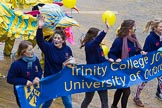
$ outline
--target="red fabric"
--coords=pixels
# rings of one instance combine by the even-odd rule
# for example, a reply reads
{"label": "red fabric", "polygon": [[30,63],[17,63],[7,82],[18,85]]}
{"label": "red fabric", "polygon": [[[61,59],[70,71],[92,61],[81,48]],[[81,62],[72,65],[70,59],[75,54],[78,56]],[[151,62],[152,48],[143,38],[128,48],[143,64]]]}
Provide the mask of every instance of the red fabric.
{"label": "red fabric", "polygon": [[40,14],[39,10],[33,10],[35,11],[25,12],[23,13],[25,14],[29,14],[33,16],[36,15]]}
{"label": "red fabric", "polygon": [[56,4],[60,6],[63,6],[63,3],[59,2],[53,2],[53,4]]}

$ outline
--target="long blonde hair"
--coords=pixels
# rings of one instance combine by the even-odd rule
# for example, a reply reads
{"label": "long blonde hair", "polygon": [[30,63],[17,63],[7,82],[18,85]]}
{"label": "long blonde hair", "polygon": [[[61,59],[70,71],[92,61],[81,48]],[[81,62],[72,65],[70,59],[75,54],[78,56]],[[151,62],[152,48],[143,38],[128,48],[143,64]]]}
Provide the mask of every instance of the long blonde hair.
{"label": "long blonde hair", "polygon": [[152,31],[156,30],[154,29],[158,27],[158,24],[162,22],[162,20],[159,18],[154,19],[152,22],[152,20],[147,22],[147,23],[143,32],[147,32],[146,33],[149,31],[150,27]]}

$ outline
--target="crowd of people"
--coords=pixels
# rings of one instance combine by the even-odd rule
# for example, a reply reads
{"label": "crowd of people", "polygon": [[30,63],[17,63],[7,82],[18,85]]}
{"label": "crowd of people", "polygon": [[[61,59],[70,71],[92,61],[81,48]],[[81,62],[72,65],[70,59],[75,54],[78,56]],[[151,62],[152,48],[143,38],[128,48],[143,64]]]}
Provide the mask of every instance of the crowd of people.
{"label": "crowd of people", "polygon": [[[55,30],[51,37],[51,41],[47,42],[43,37],[43,33],[42,29],[44,26],[45,17],[41,16],[38,20],[38,27],[36,36],[36,40],[39,47],[44,55],[44,75],[40,65],[39,60],[34,53],[32,44],[28,41],[21,41],[17,51],[16,58],[11,65],[10,69],[9,69],[7,78],[7,82],[14,85],[14,92],[16,97],[17,103],[20,107],[20,103],[15,88],[16,85],[25,85],[29,86],[34,84],[38,84],[42,77],[47,77],[56,74],[66,66],[74,64],[67,59],[74,57],[71,49],[66,43],[66,37],[64,32],[64,28],[60,27]],[[87,64],[97,64],[102,63],[107,61],[110,62],[121,62],[122,60],[138,54],[146,55],[149,52],[157,50],[162,46],[162,19],[157,19],[150,21],[146,24],[145,32],[148,32],[150,27],[151,27],[150,33],[145,40],[144,47],[142,48],[135,34],[136,28],[135,20],[129,19],[123,21],[120,26],[117,32],[117,36],[113,42],[108,54],[108,60],[103,54],[103,50],[100,45],[110,27],[107,20],[105,23],[105,30],[101,30],[92,26],[87,32],[85,36],[81,41],[80,49],[84,47],[85,51],[86,61]],[[118,108],[118,103],[121,97],[121,108],[127,108],[128,99],[131,92],[130,87],[126,88],[122,88],[115,91],[113,102],[110,108]],[[101,103],[101,108],[109,108],[108,101],[108,90],[100,90],[102,91],[97,91],[99,95]],[[136,94],[133,100],[139,107],[145,107],[141,100],[140,97],[141,92],[147,82],[145,82],[138,86]],[[96,92],[86,92],[83,100],[81,104],[81,108],[88,108],[88,106],[91,102],[95,93]],[[62,96],[61,98],[65,108],[72,108],[72,95]],[[158,79],[158,83],[156,95],[162,101],[162,75],[156,79]],[[53,99],[43,103],[42,108],[48,108],[51,106]]]}

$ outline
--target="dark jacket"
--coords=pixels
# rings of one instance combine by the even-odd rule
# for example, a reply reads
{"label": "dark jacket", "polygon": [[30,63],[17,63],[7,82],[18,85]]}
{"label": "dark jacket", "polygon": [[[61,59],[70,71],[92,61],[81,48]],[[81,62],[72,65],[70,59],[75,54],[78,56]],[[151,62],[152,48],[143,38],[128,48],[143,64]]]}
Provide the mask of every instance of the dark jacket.
{"label": "dark jacket", "polygon": [[157,50],[161,47],[162,47],[162,40],[160,43],[160,38],[156,33],[152,31],[151,33],[150,31],[150,33],[147,37],[144,44],[143,50],[147,52],[149,52]]}
{"label": "dark jacket", "polygon": [[[114,59],[115,60],[119,58],[121,59],[122,54],[122,50],[123,38],[121,37],[117,37],[114,41],[109,51],[108,56],[110,58]],[[134,43],[129,40],[127,40],[128,44],[128,49],[127,49],[129,53],[129,57],[133,56],[140,53],[141,49],[138,49],[136,48]]]}
{"label": "dark jacket", "polygon": [[55,74],[62,70],[62,68],[63,62],[65,62],[70,56],[74,56],[72,54],[72,51],[70,47],[66,45],[62,45],[64,46],[62,48],[58,48],[54,46],[53,42],[48,42],[43,39],[43,34],[42,29],[38,29],[37,31],[36,38],[37,43],[43,53],[44,53],[45,57],[44,71],[44,75],[45,77],[51,75]]}
{"label": "dark jacket", "polygon": [[96,64],[101,63],[106,61],[106,59],[105,59],[103,51],[100,45],[100,44],[104,38],[106,34],[103,30],[99,35],[100,36],[98,36],[93,40],[89,42],[88,41],[85,45],[85,50],[86,60],[87,64]]}

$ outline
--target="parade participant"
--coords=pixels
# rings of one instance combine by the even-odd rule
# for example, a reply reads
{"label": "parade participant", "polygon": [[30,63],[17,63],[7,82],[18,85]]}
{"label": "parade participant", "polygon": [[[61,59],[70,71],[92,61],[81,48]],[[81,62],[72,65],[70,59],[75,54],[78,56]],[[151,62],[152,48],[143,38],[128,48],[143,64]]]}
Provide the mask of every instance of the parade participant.
{"label": "parade participant", "polygon": [[30,41],[21,41],[18,48],[17,53],[16,60],[12,63],[10,68],[8,72],[7,78],[7,82],[14,85],[14,93],[16,97],[17,104],[20,106],[20,103],[18,97],[18,93],[16,91],[16,85],[23,85],[30,86],[34,84],[38,84],[42,76],[42,70],[38,59],[34,54],[32,43],[28,42]]}
{"label": "parade participant", "polygon": [[[73,34],[70,26],[67,25],[70,25],[68,24],[72,22],[67,22],[66,21],[66,20],[63,21],[67,24],[64,24],[68,27],[60,26],[55,28],[56,29],[60,29],[61,27],[62,31],[63,29],[67,38],[67,41],[71,44],[73,44],[74,43],[73,38]],[[44,6],[45,5],[47,4],[39,3],[38,4],[32,7],[32,11],[27,14],[30,14],[34,16],[34,17],[39,16],[37,12],[40,10],[39,8]],[[51,31],[53,32],[49,32],[45,34],[44,35],[44,39],[49,42],[52,42],[52,38],[51,40],[52,34],[55,32]],[[44,56],[42,53],[42,60],[41,58],[40,62],[43,70],[44,68]],[[58,16],[60,19],[61,15],[60,17],[59,14],[57,13],[60,13],[56,11]],[[57,0],[55,1],[53,1],[59,3],[59,1]],[[67,16],[67,15],[65,12],[66,16]],[[58,10],[57,8],[56,10]],[[49,13],[48,11],[47,13]]]}
{"label": "parade participant", "polygon": [[[161,46],[162,48],[162,20],[160,19],[155,19],[155,20],[147,22],[145,29],[144,33],[145,32],[148,32],[150,27],[151,27],[151,31],[149,35],[147,37],[144,44],[143,50],[147,52],[155,51],[159,49]],[[148,82],[143,82],[142,84],[138,86],[136,94],[134,98],[134,102],[135,102],[137,106],[144,107],[144,105],[140,99],[140,96],[141,92],[146,84]],[[158,85],[157,89],[156,96],[158,99],[162,100],[162,76],[161,76],[157,78],[158,80]]]}
{"label": "parade participant", "polygon": [[[109,30],[109,26],[107,22],[106,23],[106,30],[102,31],[101,31],[97,28],[92,27],[92,28],[89,29],[85,36],[83,40],[81,40],[81,47],[79,48],[85,47],[85,51],[86,59],[87,64],[97,64],[107,61],[104,56],[103,51],[100,45],[102,41],[106,35],[107,31]],[[97,91],[100,97],[101,103],[101,108],[108,108],[108,97],[107,90],[100,90],[102,91]],[[93,96],[94,96],[95,92],[86,92],[85,95],[85,97],[81,105],[81,108],[88,108],[88,106],[92,100]]]}
{"label": "parade participant", "polygon": [[[38,21],[38,28],[36,36],[36,39],[37,43],[41,50],[44,54],[45,59],[44,70],[44,77],[45,77],[56,74],[61,71],[63,67],[68,65],[71,64],[70,59],[68,62],[67,60],[73,56],[72,53],[72,51],[70,47],[66,45],[66,38],[65,34],[63,30],[55,30],[53,35],[52,38],[52,42],[48,42],[44,40],[43,35],[43,30],[42,30],[44,26],[45,21],[44,23],[45,18],[44,17],[40,17],[40,19]],[[72,108],[72,96],[70,95],[66,96],[63,96],[61,97],[65,108]],[[49,108],[52,103],[53,99],[51,99],[43,104],[42,108]]]}
{"label": "parade participant", "polygon": [[[135,25],[135,21],[133,20],[124,20],[121,25],[118,31],[118,35],[114,41],[112,45],[108,54],[109,61],[112,62],[121,62],[122,59],[126,59],[127,58],[141,53],[146,54],[144,53],[146,52],[142,51],[141,46],[138,41],[135,34],[136,27]],[[127,107],[127,103],[130,93],[130,87],[126,88],[117,89],[114,95],[114,99],[111,108],[117,108],[117,105],[121,97],[121,108],[125,108]]]}

